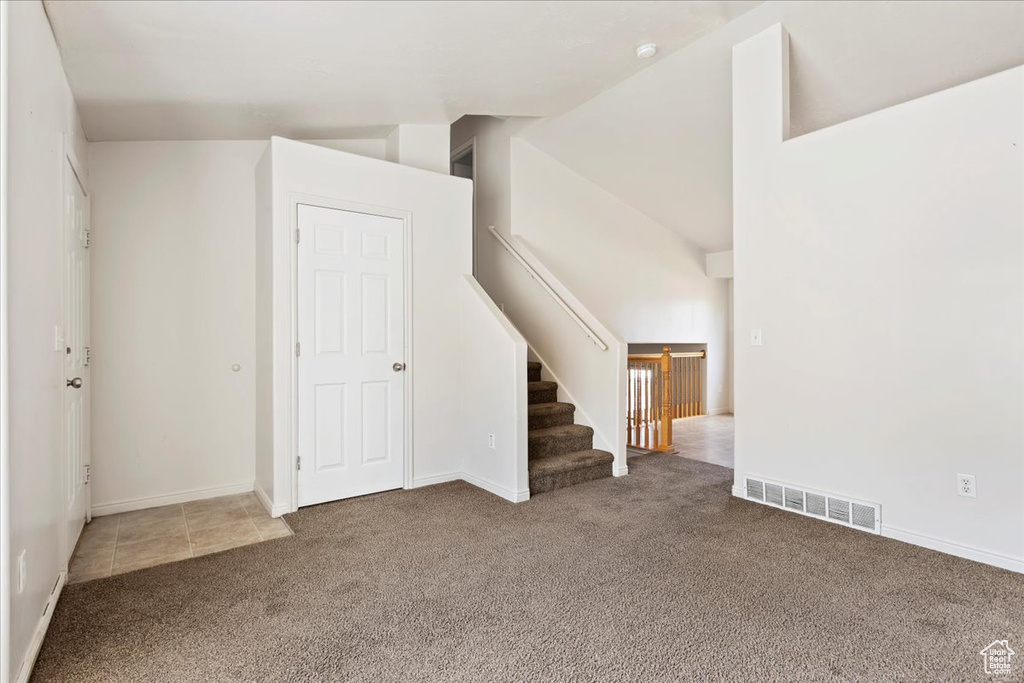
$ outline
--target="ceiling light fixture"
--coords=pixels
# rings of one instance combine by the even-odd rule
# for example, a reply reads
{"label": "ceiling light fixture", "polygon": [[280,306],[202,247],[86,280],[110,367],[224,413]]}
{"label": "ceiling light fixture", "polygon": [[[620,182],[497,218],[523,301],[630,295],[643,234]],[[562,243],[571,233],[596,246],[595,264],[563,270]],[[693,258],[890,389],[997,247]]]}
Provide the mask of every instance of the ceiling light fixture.
{"label": "ceiling light fixture", "polygon": [[639,59],[647,59],[655,55],[657,51],[657,46],[653,43],[646,43],[636,48],[636,54]]}

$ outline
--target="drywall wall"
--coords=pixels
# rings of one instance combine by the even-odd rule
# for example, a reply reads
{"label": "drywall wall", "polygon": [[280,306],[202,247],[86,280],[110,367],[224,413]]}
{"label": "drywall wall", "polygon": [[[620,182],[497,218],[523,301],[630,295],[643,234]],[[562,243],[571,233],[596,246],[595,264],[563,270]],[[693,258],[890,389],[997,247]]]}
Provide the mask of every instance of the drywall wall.
{"label": "drywall wall", "polygon": [[[461,475],[463,479],[513,502],[520,502],[529,499],[528,448],[527,343],[472,276],[465,275],[461,295],[461,338],[460,409],[463,439]],[[490,446],[489,437],[493,437],[494,445]]]}
{"label": "drywall wall", "polygon": [[96,515],[160,503],[168,496],[218,494],[251,489],[254,476],[254,241],[255,201],[253,169],[266,145],[265,141],[171,142],[96,143],[89,145],[93,224],[92,269],[93,391],[93,507]]}
{"label": "drywall wall", "polygon": [[[737,46],[734,53],[736,396],[736,491],[748,473],[881,504],[882,534],[1024,572],[1024,290],[1024,68],[1016,68],[787,141],[789,53],[785,29],[776,26]],[[958,473],[976,476],[977,498],[957,496]],[[743,342],[752,328],[763,330],[762,347]]]}
{"label": "drywall wall", "polygon": [[258,244],[268,239],[271,247],[270,273],[256,272],[258,284],[270,278],[272,289],[272,329],[256,326],[257,337],[270,333],[270,339],[257,339],[257,345],[272,354],[269,364],[259,360],[256,368],[270,370],[271,376],[257,379],[258,385],[272,394],[255,396],[257,405],[272,404],[273,421],[272,444],[257,442],[257,462],[273,462],[273,492],[265,491],[274,515],[295,508],[291,478],[294,473],[292,388],[295,358],[293,311],[294,205],[301,196],[314,203],[328,201],[409,212],[411,229],[411,294],[415,302],[407,335],[411,348],[406,361],[411,379],[412,472],[407,473],[407,483],[413,487],[459,477],[462,421],[452,406],[459,405],[460,346],[459,341],[460,317],[458,305],[465,275],[471,270],[472,183],[462,179],[276,137],[271,140],[271,220],[259,219],[255,224],[265,231],[269,224],[271,235],[257,235]]}
{"label": "drywall wall", "polygon": [[794,133],[805,133],[1024,63],[1024,2],[874,2],[830,0],[826,2],[765,2],[719,29],[663,58],[644,70],[564,114],[547,119],[525,133],[524,139],[708,252],[730,248],[732,237],[731,104],[731,47],[783,19],[792,35]]}
{"label": "drywall wall", "polygon": [[[615,332],[606,327],[539,257],[532,253],[531,246],[516,237],[518,223],[513,212],[513,190],[515,186],[513,155],[514,137],[531,119],[500,120],[488,117],[464,117],[452,126],[453,150],[475,138],[476,203],[475,236],[477,278],[487,293],[523,335],[551,378],[559,383],[560,399],[577,405],[576,422],[595,428],[595,447],[610,451],[616,458],[614,470],[617,475],[626,474],[624,421],[619,418],[625,413],[626,346]],[[607,349],[601,349],[488,230],[492,225],[512,247],[595,333]]]}
{"label": "drywall wall", "polygon": [[595,317],[628,343],[667,341],[707,345],[708,407],[710,413],[728,412],[729,403],[727,369],[728,325],[728,290],[726,282],[710,278],[705,274],[704,254],[661,225],[523,140],[512,140],[512,222],[514,232]]}
{"label": "drywall wall", "polygon": [[[55,347],[55,328],[62,323],[62,281],[61,242],[65,135],[82,165],[86,158],[85,139],[43,8],[40,2],[5,3],[8,13],[8,102],[9,106],[7,164],[18,172],[3,175],[7,190],[6,298],[9,365],[7,376],[9,395],[9,456],[10,498],[5,509],[9,516],[10,561],[24,552],[26,559],[25,585],[20,594],[8,584],[10,623],[0,636],[8,641],[5,677],[13,680],[26,657],[32,657],[41,642],[32,640],[42,621],[48,600],[67,564],[63,546],[62,410],[64,386],[63,350]],[[11,582],[17,582],[16,567],[6,575]]]}
{"label": "drywall wall", "polygon": [[[251,489],[255,475],[255,433],[270,429],[269,421],[256,419],[255,392],[256,257],[255,167],[268,141],[171,141],[167,142],[110,142],[89,144],[89,162],[93,177],[92,318],[93,340],[93,512],[99,515]],[[316,145],[376,157],[384,156],[384,140],[311,140]]]}
{"label": "drywall wall", "polygon": [[395,127],[385,141],[385,158],[389,161],[449,175],[450,169],[450,124],[402,124]]}

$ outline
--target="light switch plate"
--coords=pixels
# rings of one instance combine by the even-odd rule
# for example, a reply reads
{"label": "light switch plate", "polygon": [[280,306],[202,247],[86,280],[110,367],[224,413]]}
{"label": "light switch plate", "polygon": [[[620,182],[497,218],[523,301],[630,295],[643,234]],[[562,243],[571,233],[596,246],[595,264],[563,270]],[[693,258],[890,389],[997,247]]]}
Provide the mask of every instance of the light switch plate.
{"label": "light switch plate", "polygon": [[754,328],[751,330],[751,334],[750,341],[752,346],[762,346],[762,330],[759,328]]}

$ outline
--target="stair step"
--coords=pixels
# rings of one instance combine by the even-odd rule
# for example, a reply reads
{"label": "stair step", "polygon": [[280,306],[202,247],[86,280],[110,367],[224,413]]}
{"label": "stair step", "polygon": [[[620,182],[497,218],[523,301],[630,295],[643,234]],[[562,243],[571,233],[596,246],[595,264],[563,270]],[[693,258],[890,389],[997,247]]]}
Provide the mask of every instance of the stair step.
{"label": "stair step", "polygon": [[550,403],[535,404],[528,406],[528,429],[532,431],[551,427],[574,424],[575,405],[568,403],[554,402]]}
{"label": "stair step", "polygon": [[584,425],[569,424],[528,431],[528,456],[530,460],[552,457],[591,449],[593,445],[593,428]]}
{"label": "stair step", "polygon": [[541,371],[542,367],[541,363],[534,361],[527,361],[528,381],[532,382],[541,380]]}
{"label": "stair step", "polygon": [[530,461],[529,470],[530,491],[532,495],[597,479],[612,476],[613,457],[611,453],[595,449],[589,449]]}
{"label": "stair step", "polygon": [[528,384],[528,403],[532,405],[535,404],[557,402],[557,383],[549,381],[530,381]]}

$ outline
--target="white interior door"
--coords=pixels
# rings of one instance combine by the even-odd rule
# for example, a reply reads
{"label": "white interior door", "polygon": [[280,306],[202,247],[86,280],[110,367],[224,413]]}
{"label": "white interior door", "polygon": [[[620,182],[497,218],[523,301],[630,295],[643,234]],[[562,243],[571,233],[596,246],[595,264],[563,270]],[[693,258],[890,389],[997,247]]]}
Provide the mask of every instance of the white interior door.
{"label": "white interior door", "polygon": [[342,210],[300,205],[298,209],[298,337],[300,346],[298,362],[298,505],[303,506],[402,487],[404,482],[405,418],[405,343],[404,222],[399,219]]}
{"label": "white interior door", "polygon": [[64,184],[65,192],[63,251],[64,307],[63,315],[64,357],[64,414],[63,427],[65,446],[64,486],[65,532],[65,550],[67,560],[71,556],[88,514],[87,470],[90,458],[89,413],[90,404],[89,341],[89,264],[88,251],[89,229],[89,210],[87,196],[70,161],[66,159]]}

